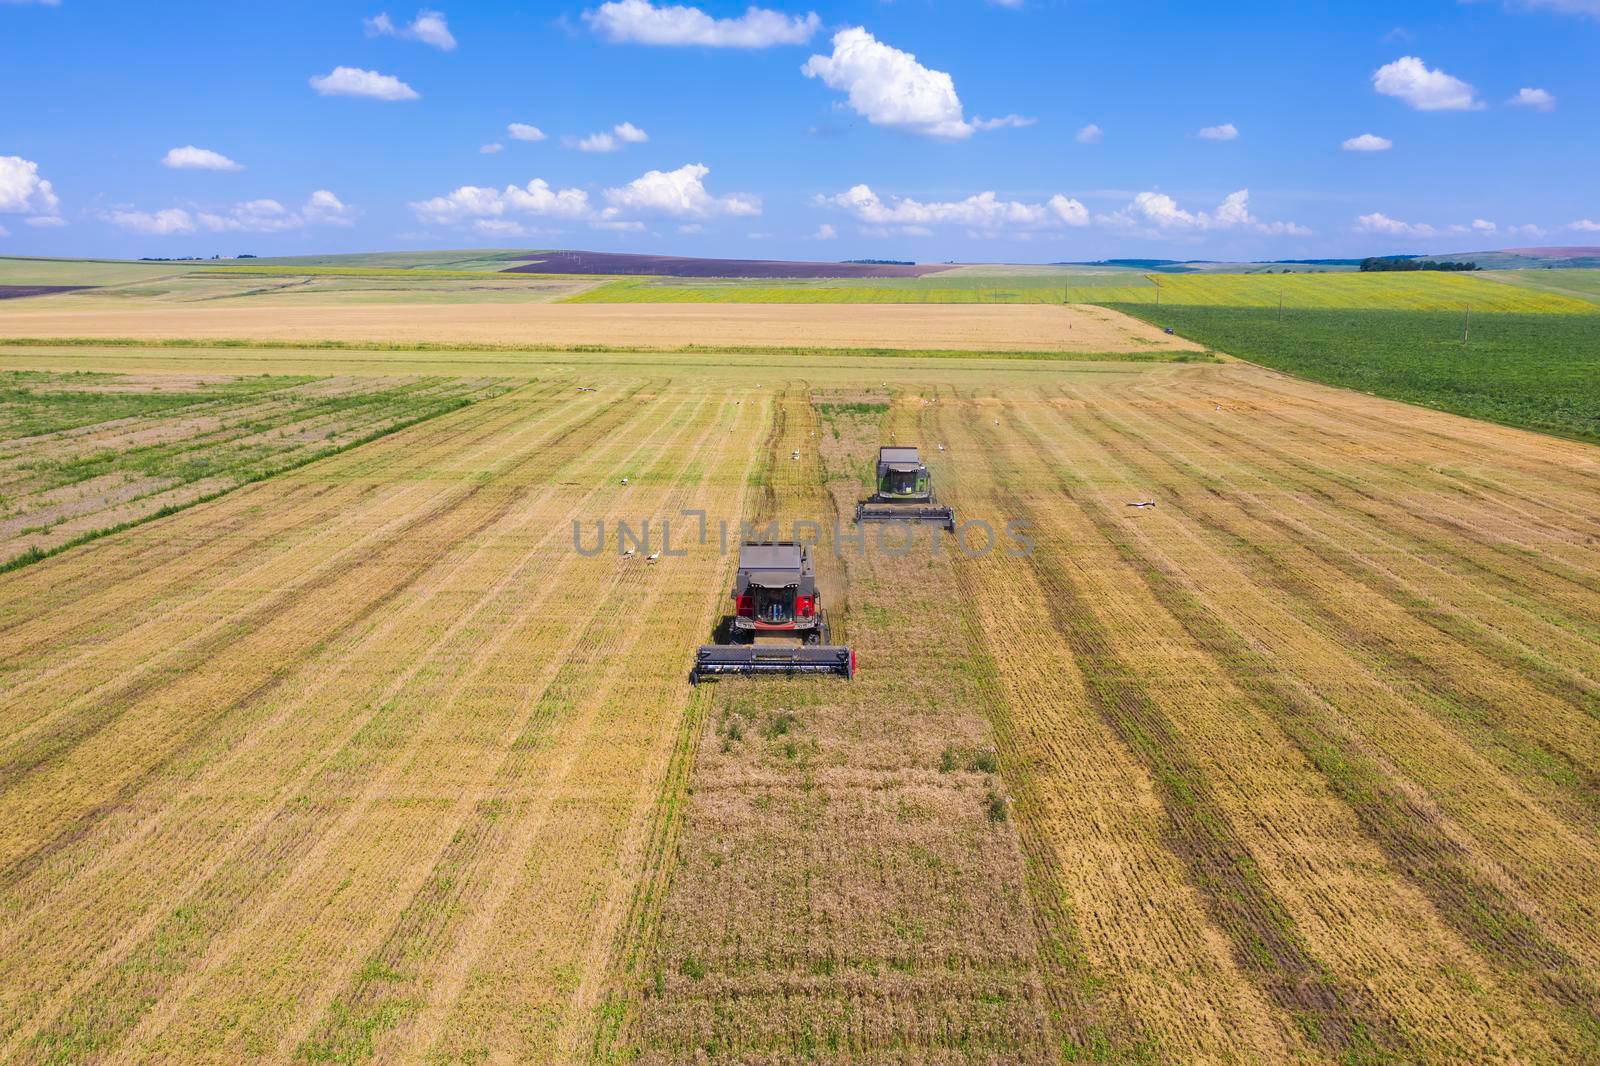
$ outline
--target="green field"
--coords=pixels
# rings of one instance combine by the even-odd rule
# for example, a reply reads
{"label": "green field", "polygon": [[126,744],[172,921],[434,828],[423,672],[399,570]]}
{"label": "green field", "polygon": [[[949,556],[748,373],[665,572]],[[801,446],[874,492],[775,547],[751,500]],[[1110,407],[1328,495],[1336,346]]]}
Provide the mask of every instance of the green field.
{"label": "green field", "polygon": [[1463,343],[1464,314],[1458,312],[1289,310],[1280,317],[1276,309],[1126,305],[1113,306],[1220,351],[1308,379],[1497,422],[1592,441],[1600,441],[1600,314],[1472,314],[1467,342]]}
{"label": "green field", "polygon": [[1496,271],[1483,275],[1494,280],[1600,304],[1600,270],[1588,269],[1527,269],[1519,270]]}
{"label": "green field", "polygon": [[1307,274],[1203,274],[1132,276],[1125,273],[1068,276],[934,275],[916,279],[824,280],[802,283],[789,281],[649,279],[631,278],[606,282],[570,298],[572,302],[601,303],[633,302],[822,303],[1128,303],[1201,306],[1278,307],[1317,308],[1361,308],[1407,310],[1452,310],[1469,306],[1479,311],[1563,313],[1590,313],[1594,305],[1574,296],[1455,273],[1363,274],[1346,272]]}

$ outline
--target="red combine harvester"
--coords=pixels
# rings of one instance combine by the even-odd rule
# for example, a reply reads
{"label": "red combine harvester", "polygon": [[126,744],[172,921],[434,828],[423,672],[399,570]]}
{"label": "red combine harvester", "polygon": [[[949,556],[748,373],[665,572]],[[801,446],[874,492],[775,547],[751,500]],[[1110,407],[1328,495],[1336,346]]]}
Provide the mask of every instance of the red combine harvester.
{"label": "red combine harvester", "polygon": [[852,678],[856,669],[855,655],[849,647],[831,645],[829,623],[818,592],[809,546],[790,542],[745,544],[740,547],[738,569],[732,594],[735,610],[719,628],[719,643],[700,647],[689,678],[693,682],[719,675],[830,673]]}

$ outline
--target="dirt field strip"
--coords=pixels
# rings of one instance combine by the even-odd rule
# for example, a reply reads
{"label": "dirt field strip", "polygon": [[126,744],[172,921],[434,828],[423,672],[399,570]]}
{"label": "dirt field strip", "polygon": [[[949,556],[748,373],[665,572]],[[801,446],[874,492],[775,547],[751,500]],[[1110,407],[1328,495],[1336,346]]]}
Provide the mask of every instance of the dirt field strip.
{"label": "dirt field strip", "polygon": [[924,305],[631,305],[540,304],[263,306],[204,307],[191,304],[146,308],[30,311],[22,302],[0,306],[0,337],[186,338],[283,341],[358,340],[391,343],[425,342],[556,345],[675,346],[733,344],[1040,351],[1200,351],[1200,346],[1113,311],[1090,306]]}
{"label": "dirt field strip", "polygon": [[[1327,745],[1331,742],[1328,734],[1305,734],[1305,729],[1309,727],[1314,730],[1319,728],[1311,713],[1302,707],[1298,708],[1299,717],[1291,720],[1291,736],[1295,736],[1294,727],[1298,727],[1301,735],[1297,738],[1313,758],[1327,749]],[[1115,422],[1104,422],[1097,420],[1093,428],[1084,423],[1080,423],[1066,433],[1049,435],[1058,440],[1077,440],[1087,436],[1091,438],[1105,435],[1107,426],[1114,426]],[[1140,442],[1135,438],[1129,442],[1130,448],[1122,458],[1124,462],[1131,461],[1126,457],[1131,456],[1145,457],[1160,454],[1175,454],[1170,450],[1155,450],[1146,442]],[[1442,861],[1446,863],[1439,871],[1444,874],[1448,869],[1448,844],[1438,843],[1433,845],[1436,865]],[[1420,842],[1437,841],[1441,827],[1429,825],[1415,839]],[[1436,1020],[1433,1025],[1418,1027],[1431,1036],[1438,1036],[1452,1028],[1450,1024],[1442,1025]],[[1493,910],[1494,892],[1480,892],[1477,897],[1478,901],[1474,906],[1480,908],[1487,906]],[[1147,476],[1128,486],[1127,492],[1133,493],[1135,486],[1142,492],[1154,487]],[[1152,521],[1139,525],[1140,530],[1148,529],[1153,530],[1164,524],[1165,514],[1155,515]],[[1193,546],[1176,550],[1171,558],[1190,560],[1194,559]],[[1403,954],[1409,965],[1417,965],[1429,968],[1422,958],[1408,951]],[[1408,856],[1398,855],[1396,859],[1402,871],[1412,869]],[[1080,456],[1074,467],[1081,471],[1086,467],[1092,470],[1094,461],[1089,459],[1086,465],[1084,458]],[[1110,516],[1115,513],[1107,509],[1099,512],[1103,520],[1109,524],[1116,521]],[[1315,676],[1316,668],[1309,663],[1303,663],[1300,668],[1310,676]],[[1245,603],[1263,602],[1259,596],[1252,597],[1239,594],[1244,597],[1236,602]],[[1284,630],[1275,626],[1264,626],[1262,633],[1281,634]],[[1546,953],[1540,959],[1540,965],[1550,965],[1555,957]],[[1237,543],[1231,543],[1228,547],[1232,549],[1230,555],[1236,556],[1240,554]],[[1360,798],[1360,794],[1344,791],[1345,798]],[[1458,1026],[1461,1022],[1460,1016],[1452,1016],[1452,1023]],[[1186,499],[1181,497],[1172,502],[1181,507]],[[1191,632],[1195,632],[1192,622],[1192,616],[1180,616],[1191,622]],[[1391,950],[1395,947],[1391,938],[1387,943]],[[1308,735],[1317,743],[1309,743],[1305,740]],[[1352,706],[1362,706],[1361,701],[1353,701]],[[1373,951],[1382,951],[1381,946],[1374,945]],[[1440,880],[1447,880],[1449,874],[1445,874]],[[1239,609],[1233,608],[1231,613],[1237,614]],[[1379,783],[1377,778],[1368,784]],[[1358,757],[1358,753],[1350,753],[1352,757]],[[1332,942],[1337,943],[1342,941],[1343,935],[1340,939]],[[1270,672],[1261,676],[1271,677]],[[1247,679],[1256,676],[1246,674]],[[1400,997],[1395,997],[1396,1002],[1400,1002]],[[1514,922],[1508,929],[1516,927]],[[1172,602],[1182,604],[1182,600]],[[1385,996],[1386,1002],[1391,997]],[[1200,628],[1199,633],[1206,632]]]}
{"label": "dirt field strip", "polygon": [[[854,683],[747,681],[720,684],[701,734],[674,871],[662,911],[638,1034],[646,1061],[685,1061],[700,1055],[766,1061],[801,1056],[955,1055],[980,1061],[1052,1061],[1054,1057],[1016,836],[986,805],[1005,803],[991,764],[992,740],[957,671],[937,668],[948,636],[928,624],[949,580],[947,565],[920,552],[899,561],[847,554],[840,564],[825,546],[817,561],[837,641],[849,640],[866,665]],[[853,413],[852,396],[785,396],[768,454],[769,489],[751,521],[847,518],[862,487],[860,471],[881,437],[876,415]]]}

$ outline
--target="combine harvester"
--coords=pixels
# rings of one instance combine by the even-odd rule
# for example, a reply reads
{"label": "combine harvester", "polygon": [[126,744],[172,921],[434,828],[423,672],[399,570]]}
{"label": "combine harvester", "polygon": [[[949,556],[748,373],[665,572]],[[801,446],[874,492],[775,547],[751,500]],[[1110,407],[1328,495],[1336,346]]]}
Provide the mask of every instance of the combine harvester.
{"label": "combine harvester", "polygon": [[790,542],[746,543],[741,546],[733,593],[735,611],[718,629],[724,643],[700,646],[689,678],[693,684],[709,676],[763,674],[832,673],[853,679],[856,669],[855,653],[848,647],[829,645],[829,624],[817,590],[809,546]]}
{"label": "combine harvester", "polygon": [[955,524],[952,507],[936,505],[930,472],[920,460],[918,449],[913,446],[888,446],[880,448],[876,469],[876,492],[867,499],[857,502],[856,523],[878,521],[933,522],[943,526],[947,531],[954,532]]}

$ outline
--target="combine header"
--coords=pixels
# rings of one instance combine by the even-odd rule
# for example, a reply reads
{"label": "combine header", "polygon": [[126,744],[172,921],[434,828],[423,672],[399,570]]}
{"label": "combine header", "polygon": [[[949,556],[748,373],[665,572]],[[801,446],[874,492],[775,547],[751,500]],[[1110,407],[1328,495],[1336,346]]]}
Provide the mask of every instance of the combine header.
{"label": "combine header", "polygon": [[818,594],[809,546],[782,541],[770,544],[746,543],[740,547],[738,569],[732,594],[735,610],[719,629],[721,643],[699,647],[690,675],[691,683],[715,675],[830,673],[853,679],[856,667],[855,653],[848,647],[829,644],[830,627]]}
{"label": "combine header", "polygon": [[953,509],[935,504],[931,474],[921,460],[915,446],[889,446],[880,448],[876,467],[877,491],[867,499],[857,503],[856,522],[881,521],[931,522],[944,526],[947,531],[955,531]]}

